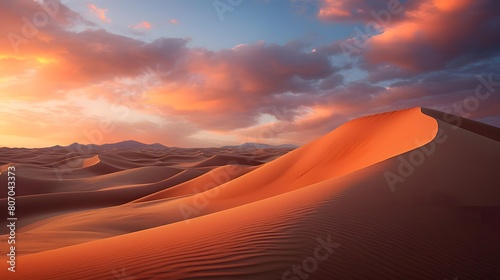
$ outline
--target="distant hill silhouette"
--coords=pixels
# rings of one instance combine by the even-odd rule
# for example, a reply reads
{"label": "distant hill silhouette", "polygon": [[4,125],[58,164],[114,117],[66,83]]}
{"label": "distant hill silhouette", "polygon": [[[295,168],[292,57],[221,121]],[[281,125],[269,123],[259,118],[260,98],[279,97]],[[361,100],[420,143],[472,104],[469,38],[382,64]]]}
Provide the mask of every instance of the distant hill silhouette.
{"label": "distant hill silhouette", "polygon": [[[127,140],[125,141],[121,141],[121,142],[99,145],[91,144],[87,144],[73,143],[65,148],[76,149],[82,146],[89,148],[104,149],[142,149],[144,148],[163,149],[168,147],[158,143],[150,144],[145,144],[137,141],[131,140]],[[60,148],[62,147],[58,145],[53,147],[51,148]]]}

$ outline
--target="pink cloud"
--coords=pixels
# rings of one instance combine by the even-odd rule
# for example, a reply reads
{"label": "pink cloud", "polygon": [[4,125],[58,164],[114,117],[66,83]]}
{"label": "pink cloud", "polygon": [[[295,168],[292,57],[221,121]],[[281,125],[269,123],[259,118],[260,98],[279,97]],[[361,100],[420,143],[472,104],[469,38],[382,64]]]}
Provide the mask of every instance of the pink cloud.
{"label": "pink cloud", "polygon": [[106,14],[108,10],[106,9],[99,8],[93,4],[88,4],[87,6],[93,14],[97,16],[101,21],[107,23],[111,22],[111,21],[106,15]]}
{"label": "pink cloud", "polygon": [[178,24],[178,20],[174,18],[172,19],[171,20],[170,18],[169,23],[176,25]]}

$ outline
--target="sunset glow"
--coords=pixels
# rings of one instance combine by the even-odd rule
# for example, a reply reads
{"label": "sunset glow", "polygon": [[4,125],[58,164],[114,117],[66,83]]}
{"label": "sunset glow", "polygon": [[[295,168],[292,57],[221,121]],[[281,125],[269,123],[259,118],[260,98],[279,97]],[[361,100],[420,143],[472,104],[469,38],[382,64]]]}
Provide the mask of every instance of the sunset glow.
{"label": "sunset glow", "polygon": [[[131,139],[184,147],[201,147],[228,143],[227,138],[213,139],[219,135],[230,135],[232,144],[253,140],[264,142],[302,144],[331,130],[347,120],[369,113],[419,106],[457,113],[456,104],[462,103],[481,84],[480,75],[487,81],[489,76],[498,74],[499,49],[498,24],[499,4],[495,1],[455,1],[433,0],[397,1],[313,1],[309,4],[298,1],[249,1],[221,13],[209,2],[198,2],[197,7],[182,1],[152,1],[139,14],[132,1],[98,1],[85,4],[54,0],[44,1],[2,1],[0,13],[2,39],[0,43],[0,129],[3,135],[0,146],[24,146],[67,145],[83,139],[92,142],[82,131],[98,129],[102,122],[112,121],[114,129],[103,134],[102,143]],[[500,95],[495,93],[476,110],[467,112],[467,117],[500,126]],[[259,127],[270,125],[277,120],[285,124],[268,139],[258,139]],[[282,30],[254,22],[259,10],[273,11],[259,20],[266,24],[281,19],[290,27]],[[267,124],[260,122],[272,115]],[[285,111],[286,121],[279,114]],[[210,142],[202,135],[211,135]]]}

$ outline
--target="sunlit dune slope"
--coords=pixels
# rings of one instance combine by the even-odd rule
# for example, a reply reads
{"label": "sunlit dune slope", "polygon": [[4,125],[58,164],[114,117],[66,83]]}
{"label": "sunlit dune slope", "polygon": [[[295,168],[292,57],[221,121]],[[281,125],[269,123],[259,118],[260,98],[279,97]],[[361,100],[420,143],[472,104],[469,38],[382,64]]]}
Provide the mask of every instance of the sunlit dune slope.
{"label": "sunlit dune slope", "polygon": [[[194,181],[198,186],[188,182],[146,197],[136,200],[136,202],[152,201],[162,199],[158,204],[151,204],[117,207],[104,210],[93,210],[83,213],[69,214],[36,224],[29,228],[31,234],[42,235],[46,232],[60,232],[61,237],[58,244],[51,244],[50,248],[73,244],[73,237],[67,242],[64,234],[76,229],[81,231],[87,228],[90,236],[108,236],[121,233],[113,230],[121,222],[115,218],[125,213],[131,219],[126,229],[133,231],[149,228],[161,224],[172,223],[241,205],[280,194],[318,182],[343,175],[415,148],[428,142],[435,136],[437,129],[437,121],[423,114],[416,108],[366,117],[351,121],[319,139],[239,178],[241,171],[235,169],[237,174],[232,174],[220,169]],[[93,186],[102,184],[126,182],[128,177],[132,180],[150,177],[135,168],[133,174],[124,177],[116,173],[97,177],[88,183]],[[161,208],[163,214],[162,218],[141,220],[141,217],[151,215]],[[138,189],[134,191],[129,189],[126,197],[131,197],[132,193],[143,194],[145,189]],[[235,179],[223,184],[217,182],[228,176]],[[123,204],[123,196],[120,192],[114,195]],[[234,157],[226,157],[231,163]],[[109,221],[104,224],[100,221]],[[119,182],[114,178],[120,178]]]}
{"label": "sunlit dune slope", "polygon": [[[500,142],[495,139],[499,129],[478,125],[474,122],[456,125],[426,109],[415,108],[357,119],[342,126],[321,138],[241,176],[236,175],[228,182],[214,186],[203,192],[192,192],[193,188],[210,182],[210,172],[176,186],[119,206],[67,214],[34,224],[26,229],[24,243],[39,247],[38,253],[21,255],[18,260],[23,266],[15,276],[19,279],[113,279],[117,274],[135,279],[328,279],[494,279],[500,278],[500,264],[496,255],[500,250],[500,196],[498,167],[500,163]],[[43,246],[35,241],[37,237],[52,243],[53,250],[43,250]],[[195,209],[187,219],[181,209]],[[305,269],[311,258],[315,259],[314,269]],[[315,253],[319,245],[323,254],[320,261]],[[0,271],[0,277],[8,276],[5,271]],[[299,266],[302,274],[293,269]]]}

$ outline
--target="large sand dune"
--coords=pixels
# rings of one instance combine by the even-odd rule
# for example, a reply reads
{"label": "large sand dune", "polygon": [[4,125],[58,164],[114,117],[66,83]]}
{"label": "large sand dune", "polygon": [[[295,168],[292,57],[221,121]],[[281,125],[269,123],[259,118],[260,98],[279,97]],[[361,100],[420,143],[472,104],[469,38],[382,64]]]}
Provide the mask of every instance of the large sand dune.
{"label": "large sand dune", "polygon": [[[1,149],[2,172],[14,164],[18,172],[18,216],[17,273],[0,270],[0,279],[326,279],[500,279],[500,136],[500,129],[428,109],[415,108],[365,117],[348,122],[321,138],[295,150],[181,149],[114,150],[98,149],[84,156],[63,148],[30,150],[20,149]],[[6,173],[0,175],[0,184],[7,185]],[[2,244],[6,245],[6,230],[2,229]],[[5,206],[5,192],[1,201]]]}

